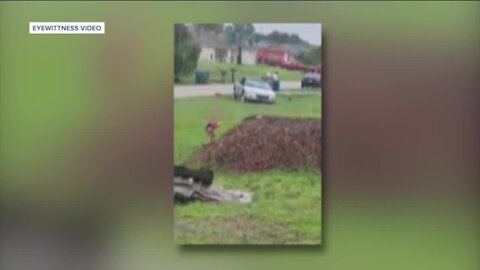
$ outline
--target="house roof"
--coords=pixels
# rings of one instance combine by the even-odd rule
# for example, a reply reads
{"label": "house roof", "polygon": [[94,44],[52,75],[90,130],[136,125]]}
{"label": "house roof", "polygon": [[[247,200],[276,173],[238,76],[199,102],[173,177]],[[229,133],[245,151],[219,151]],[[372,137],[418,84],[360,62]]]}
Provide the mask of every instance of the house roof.
{"label": "house roof", "polygon": [[[217,34],[213,32],[201,30],[199,30],[194,32],[194,36],[196,41],[197,42],[203,47],[213,48],[220,49],[231,49],[236,48],[236,46],[229,43],[227,39],[223,33]],[[254,51],[255,49],[254,47],[248,46],[248,44],[242,44],[242,50]]]}
{"label": "house roof", "polygon": [[289,48],[285,45],[272,42],[266,41],[261,41],[256,44],[256,46],[257,48],[262,49],[282,50],[288,50]]}
{"label": "house roof", "polygon": [[216,33],[200,30],[195,33],[195,40],[203,47],[215,48],[222,49],[228,49],[232,47],[227,41],[224,35],[225,34],[214,34]]}
{"label": "house roof", "polygon": [[256,44],[256,47],[260,49],[280,50],[287,51],[293,54],[297,54],[301,52],[306,51],[310,48],[309,45],[297,44],[286,44],[274,43],[276,42],[262,40]]}

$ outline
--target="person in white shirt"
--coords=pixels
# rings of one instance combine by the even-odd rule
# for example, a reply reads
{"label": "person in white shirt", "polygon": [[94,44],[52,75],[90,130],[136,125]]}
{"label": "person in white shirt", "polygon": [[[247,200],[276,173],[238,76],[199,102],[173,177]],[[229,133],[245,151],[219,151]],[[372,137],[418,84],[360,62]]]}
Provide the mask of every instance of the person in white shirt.
{"label": "person in white shirt", "polygon": [[278,81],[278,71],[276,72],[274,72],[272,76],[272,77],[275,82]]}

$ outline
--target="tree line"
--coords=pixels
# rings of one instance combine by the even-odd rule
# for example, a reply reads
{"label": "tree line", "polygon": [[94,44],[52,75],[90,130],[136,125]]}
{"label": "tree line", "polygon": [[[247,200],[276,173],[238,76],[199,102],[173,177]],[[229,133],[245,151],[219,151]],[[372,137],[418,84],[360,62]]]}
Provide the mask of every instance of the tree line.
{"label": "tree line", "polygon": [[321,51],[321,46],[316,46],[311,49],[307,51],[303,52],[296,56],[297,60],[307,65],[311,65],[316,66],[321,64],[321,55],[322,49]]}

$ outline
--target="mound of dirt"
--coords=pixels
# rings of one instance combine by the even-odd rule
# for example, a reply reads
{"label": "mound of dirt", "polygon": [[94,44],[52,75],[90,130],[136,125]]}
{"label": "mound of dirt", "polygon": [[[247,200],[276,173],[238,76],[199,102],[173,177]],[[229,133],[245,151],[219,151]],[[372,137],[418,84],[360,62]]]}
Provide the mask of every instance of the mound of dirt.
{"label": "mound of dirt", "polygon": [[227,132],[220,138],[200,148],[191,158],[188,162],[217,167],[227,170],[242,172],[257,172],[276,168],[291,169],[321,168],[321,119],[317,118],[258,117],[251,116],[244,119],[244,121]]}

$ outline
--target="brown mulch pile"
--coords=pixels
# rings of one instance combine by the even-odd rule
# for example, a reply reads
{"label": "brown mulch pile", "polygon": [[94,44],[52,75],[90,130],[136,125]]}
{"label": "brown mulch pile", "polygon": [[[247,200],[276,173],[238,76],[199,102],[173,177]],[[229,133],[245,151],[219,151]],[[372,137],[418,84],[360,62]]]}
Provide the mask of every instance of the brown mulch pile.
{"label": "brown mulch pile", "polygon": [[202,147],[188,161],[209,166],[215,166],[222,169],[240,172],[257,172],[276,168],[293,169],[321,168],[321,119],[315,118],[262,117],[251,116],[244,119],[244,121],[227,132],[220,138]]}

